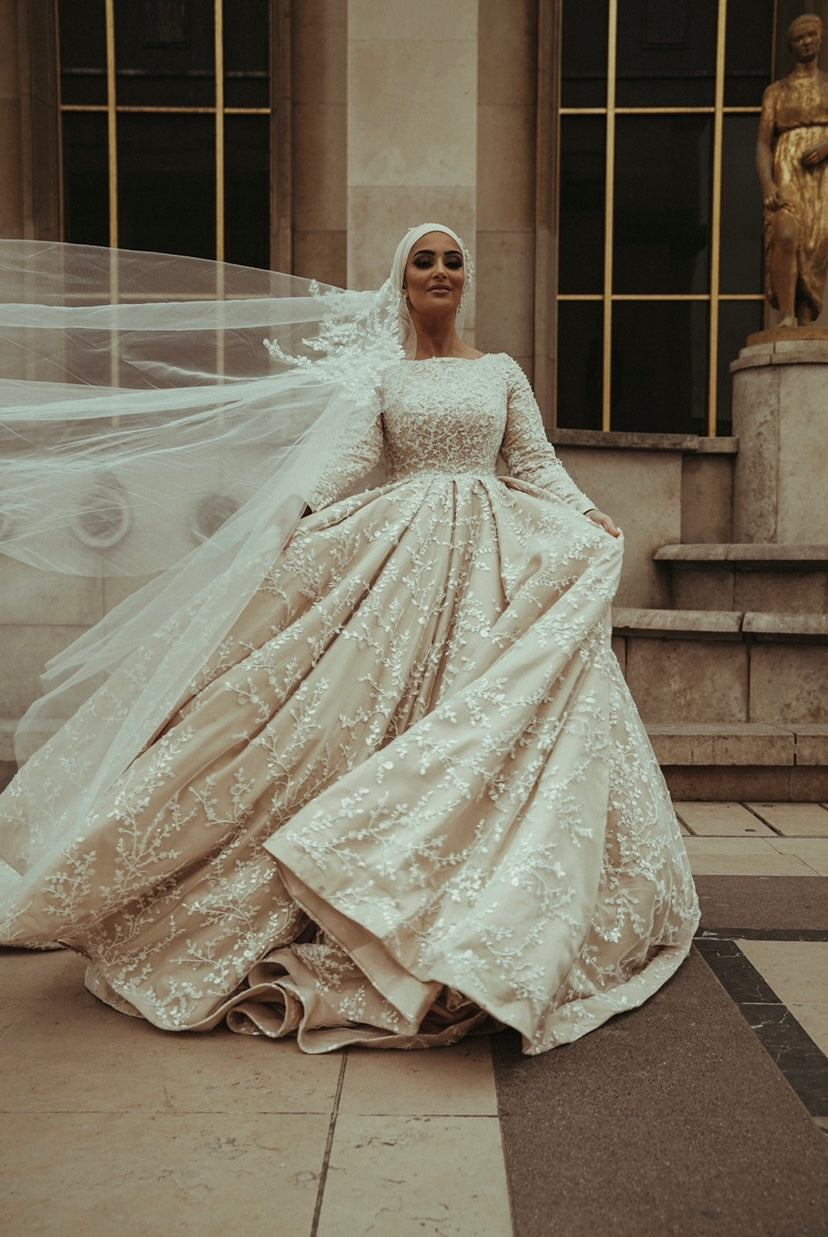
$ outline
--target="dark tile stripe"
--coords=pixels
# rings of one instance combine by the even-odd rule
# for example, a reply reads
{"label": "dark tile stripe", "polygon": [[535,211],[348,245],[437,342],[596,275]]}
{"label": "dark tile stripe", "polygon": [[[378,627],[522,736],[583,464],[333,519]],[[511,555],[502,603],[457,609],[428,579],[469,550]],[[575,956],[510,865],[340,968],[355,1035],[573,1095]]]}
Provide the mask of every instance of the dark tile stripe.
{"label": "dark tile stripe", "polygon": [[757,876],[745,877],[723,876],[700,876],[695,878],[702,910],[702,930],[709,930],[737,924],[744,930],[749,929],[776,931],[803,930],[828,931],[828,878],[816,876],[812,877]]}
{"label": "dark tile stripe", "polygon": [[643,1008],[613,1020],[576,1043],[536,1057],[521,1057],[518,1037],[507,1032],[492,1039],[502,1134],[516,1237],[660,1237],[664,1234],[728,1237],[824,1237],[828,1230],[828,1143],[702,957],[695,951],[676,977]]}
{"label": "dark tile stripe", "polygon": [[[740,1010],[746,1021],[813,1117],[821,1123],[828,1120],[828,1059],[738,946],[738,938],[748,939],[747,933],[734,928],[733,939],[699,937],[695,943],[699,951]],[[751,939],[782,940],[828,940],[828,934],[796,935],[769,932],[750,934]]]}

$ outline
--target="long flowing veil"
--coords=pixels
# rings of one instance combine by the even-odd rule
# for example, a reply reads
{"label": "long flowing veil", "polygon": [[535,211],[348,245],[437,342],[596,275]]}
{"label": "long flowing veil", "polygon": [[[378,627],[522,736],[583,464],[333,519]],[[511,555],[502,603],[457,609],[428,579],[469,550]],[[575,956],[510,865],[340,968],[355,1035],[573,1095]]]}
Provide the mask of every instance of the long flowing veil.
{"label": "long flowing veil", "polygon": [[[22,872],[49,842],[72,830],[98,795],[142,750],[231,627],[290,536],[321,473],[341,448],[351,413],[372,395],[383,367],[402,354],[398,292],[389,282],[377,293],[353,293],[324,288],[295,277],[194,259],[31,241],[1,241],[0,263],[0,551],[42,569],[86,575],[147,577],[142,586],[47,666],[45,695],[32,706],[18,729],[17,753],[48,770],[51,792],[39,805],[28,791],[25,837],[16,829],[5,857]],[[69,718],[79,741],[89,746],[88,783],[65,787],[59,819],[54,819],[56,769],[45,740]],[[112,708],[111,725],[87,725],[83,716],[91,697],[117,674],[129,676],[129,709]]]}

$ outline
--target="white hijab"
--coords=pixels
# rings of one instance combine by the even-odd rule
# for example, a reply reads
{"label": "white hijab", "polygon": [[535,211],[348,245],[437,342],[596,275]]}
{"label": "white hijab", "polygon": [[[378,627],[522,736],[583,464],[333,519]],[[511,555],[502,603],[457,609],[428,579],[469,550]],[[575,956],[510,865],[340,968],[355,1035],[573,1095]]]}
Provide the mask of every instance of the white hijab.
{"label": "white hijab", "polygon": [[393,258],[389,285],[400,295],[400,315],[402,343],[407,355],[413,356],[416,350],[416,339],[413,325],[408,310],[405,296],[402,291],[407,261],[413,247],[424,236],[432,232],[439,232],[449,236],[457,245],[463,255],[466,280],[463,296],[457,318],[457,327],[458,333],[462,332],[466,311],[466,300],[473,274],[473,266],[470,254],[459,235],[444,224],[428,222],[410,229],[399,242]]}

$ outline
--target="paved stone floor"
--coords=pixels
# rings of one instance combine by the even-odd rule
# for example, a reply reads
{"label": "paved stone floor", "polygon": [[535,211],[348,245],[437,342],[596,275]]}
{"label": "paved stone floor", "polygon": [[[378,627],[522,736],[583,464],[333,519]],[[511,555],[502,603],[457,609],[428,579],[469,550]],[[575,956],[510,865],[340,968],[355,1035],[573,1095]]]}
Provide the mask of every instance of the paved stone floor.
{"label": "paved stone floor", "polygon": [[698,948],[677,977],[644,1008],[615,1020],[578,1043],[535,1058],[523,1058],[511,1032],[435,1052],[346,1053],[307,1058],[292,1046],[218,1032],[204,1036],[166,1034],[110,1011],[82,990],[82,962],[69,953],[0,952],[0,1059],[4,1119],[0,1133],[0,1233],[148,1237],[242,1233],[247,1237],[462,1235],[489,1237],[702,1234],[742,1237],[828,1234],[828,804],[676,803],[704,906]]}

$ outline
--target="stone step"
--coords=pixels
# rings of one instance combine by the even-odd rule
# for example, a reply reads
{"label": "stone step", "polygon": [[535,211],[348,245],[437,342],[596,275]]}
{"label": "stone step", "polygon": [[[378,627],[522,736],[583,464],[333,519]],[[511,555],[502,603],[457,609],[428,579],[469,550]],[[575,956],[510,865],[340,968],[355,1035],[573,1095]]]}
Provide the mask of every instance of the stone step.
{"label": "stone step", "polygon": [[788,726],[795,723],[818,724],[828,722],[828,616],[819,614],[779,614],[745,611],[669,610],[613,608],[614,648],[633,696],[646,724],[702,723],[723,724],[753,723]]}
{"label": "stone step", "polygon": [[788,613],[825,613],[828,609],[828,545],[791,545],[760,543],[694,543],[664,545],[654,552],[653,559],[671,573],[671,603],[676,609],[784,611]]}
{"label": "stone step", "polygon": [[828,799],[828,724],[778,726],[755,723],[726,724],[716,723],[648,725],[648,733],[673,799],[712,800],[754,799],[769,801],[823,801]]}

